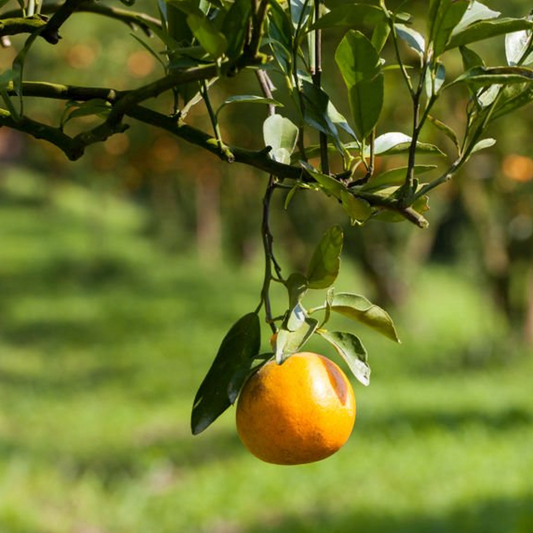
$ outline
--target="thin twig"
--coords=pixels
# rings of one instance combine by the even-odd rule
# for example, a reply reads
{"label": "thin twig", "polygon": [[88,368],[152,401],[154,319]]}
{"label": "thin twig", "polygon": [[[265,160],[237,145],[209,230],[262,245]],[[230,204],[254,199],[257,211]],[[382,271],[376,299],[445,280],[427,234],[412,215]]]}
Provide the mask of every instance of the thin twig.
{"label": "thin twig", "polygon": [[427,194],[433,189],[450,180],[453,176],[461,167],[465,163],[465,159],[462,156],[456,160],[442,175],[423,186],[415,193],[413,198],[413,202]]}
{"label": "thin twig", "polygon": [[207,84],[204,79],[202,82],[202,87],[201,91],[202,97],[206,106],[213,130],[218,145],[221,150],[226,146],[222,140],[221,133],[216,114],[212,106],[208,90]]}
{"label": "thin twig", "polygon": [[259,51],[263,34],[263,27],[268,11],[269,4],[268,0],[259,0],[258,4],[253,16],[253,24],[251,36],[249,44],[245,48],[243,54],[243,58],[255,58],[259,55]]}
{"label": "thin twig", "polygon": [[[255,72],[257,78],[264,96],[267,98],[273,99],[273,95],[272,91],[274,86],[270,78],[266,72],[262,69],[257,69]],[[268,113],[270,117],[275,114],[275,104],[268,104]]]}
{"label": "thin twig", "polygon": [[[322,63],[322,32],[319,28],[315,30],[314,49],[314,56],[315,62],[312,66],[312,76],[313,84],[319,89],[321,89]],[[329,175],[329,167],[328,144],[327,135],[323,132],[319,132],[320,155],[321,161],[321,169],[322,173]],[[315,0],[314,5],[314,16],[315,24],[320,19],[321,9],[321,0]]]}
{"label": "thin twig", "polygon": [[[272,281],[272,267],[273,261],[278,272],[279,266],[273,258],[273,253],[272,249],[273,239],[269,224],[270,204],[275,187],[275,177],[270,175],[266,191],[263,200],[263,212],[261,229],[265,260],[265,266],[264,279],[261,294],[261,303],[265,308],[265,319],[271,328],[273,333],[277,331],[272,314],[270,298],[270,285]],[[279,271],[277,276],[281,277]]]}

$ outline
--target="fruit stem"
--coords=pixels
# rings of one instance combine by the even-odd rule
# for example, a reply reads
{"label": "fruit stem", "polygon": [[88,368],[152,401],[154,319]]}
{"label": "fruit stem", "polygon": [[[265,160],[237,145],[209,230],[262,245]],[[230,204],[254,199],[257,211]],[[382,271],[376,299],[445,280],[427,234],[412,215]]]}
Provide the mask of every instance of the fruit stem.
{"label": "fruit stem", "polygon": [[281,268],[274,256],[273,251],[273,237],[270,228],[270,221],[269,219],[271,198],[276,187],[276,180],[275,176],[271,174],[268,183],[263,200],[263,213],[261,231],[262,235],[262,239],[265,257],[265,268],[264,279],[261,294],[261,300],[259,305],[257,311],[264,305],[265,309],[265,319],[275,334],[277,330],[272,313],[269,290],[272,280],[275,279],[272,272],[272,266],[274,268],[277,278],[282,279]]}

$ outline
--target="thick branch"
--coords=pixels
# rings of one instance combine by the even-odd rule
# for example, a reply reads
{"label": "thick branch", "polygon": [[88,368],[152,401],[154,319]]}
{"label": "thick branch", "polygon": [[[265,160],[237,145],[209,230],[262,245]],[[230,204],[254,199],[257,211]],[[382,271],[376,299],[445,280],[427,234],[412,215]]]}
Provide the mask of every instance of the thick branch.
{"label": "thick branch", "polygon": [[183,123],[174,118],[162,114],[144,107],[138,106],[127,110],[128,116],[142,122],[165,130],[185,140],[210,152],[227,162],[232,161],[245,164],[281,178],[299,179],[303,171],[299,168],[279,163],[270,158],[266,149],[256,151],[230,146],[225,149],[220,147],[216,139],[205,132]]}
{"label": "thick branch", "polygon": [[37,15],[33,17],[25,18],[7,18],[0,21],[0,37],[22,34],[27,33],[31,33],[46,26],[46,21]]}
{"label": "thick branch", "polygon": [[151,98],[155,98],[167,91],[184,84],[194,81],[208,80],[219,75],[219,67],[215,64],[208,64],[190,68],[186,70],[179,70],[148,84],[129,92],[122,98],[117,103],[113,111],[113,120],[118,120],[131,108]]}
{"label": "thick branch", "polygon": [[[110,103],[114,103],[119,99],[125,95],[128,91],[116,91],[110,88],[75,86],[66,85],[43,82],[23,82],[22,95],[30,97],[50,98],[60,100],[89,101],[87,100],[98,99],[105,100]],[[8,94],[14,96],[16,93],[11,82],[8,86]]]}
{"label": "thick branch", "polygon": [[136,25],[144,31],[149,36],[153,35],[150,26],[150,25],[154,25],[157,27],[161,28],[161,21],[142,12],[134,12],[122,9],[112,7],[102,4],[90,2],[86,1],[80,5],[76,12],[88,12],[105,16],[122,22],[131,27]]}
{"label": "thick branch", "polygon": [[87,0],[66,0],[64,4],[61,5],[47,23],[46,28],[41,34],[43,38],[52,44],[57,44],[60,38],[59,31],[61,27],[73,13],[79,9],[79,7]]}
{"label": "thick branch", "polygon": [[372,206],[386,210],[396,212],[410,222],[423,229],[429,225],[425,217],[409,206],[404,206],[401,202],[396,199],[392,199],[380,196],[376,194],[368,193],[357,191],[353,191],[352,194],[356,197],[366,201]]}
{"label": "thick branch", "polygon": [[[97,14],[120,21],[131,27],[136,25],[142,29],[147,35],[151,35],[151,24],[161,28],[161,21],[142,12],[130,11],[101,4],[91,1],[85,0],[77,6],[76,12],[85,12]],[[41,12],[44,14],[51,14],[55,13],[62,7],[63,3],[46,3],[43,7]],[[21,10],[14,10],[0,14],[0,18],[5,20],[14,17],[19,19],[22,15]],[[26,21],[29,19],[20,19]],[[15,32],[18,33],[26,33],[24,32]]]}
{"label": "thick branch", "polygon": [[[301,177],[301,169],[276,162],[269,157],[267,150],[255,151],[234,147],[220,148],[215,138],[202,131],[178,121],[177,119],[149,109],[135,105],[132,107],[124,106],[125,114],[147,124],[161,128],[189,142],[205,149],[226,161],[234,160],[254,167],[282,178],[297,179]],[[65,100],[86,101],[97,98],[105,100],[117,106],[136,91],[126,92],[121,92],[108,88],[94,88],[38,82],[23,82],[23,96],[32,97],[38,97]],[[98,141],[99,134],[103,140],[116,131],[106,122],[93,130],[77,137],[76,144],[78,148]],[[73,139],[63,134],[59,137],[66,142],[67,148],[64,152],[72,159],[68,145],[68,141]],[[11,117],[8,122],[1,124],[20,130]],[[21,131],[34,135],[30,127]],[[7,90],[11,95],[15,94],[12,87]]]}
{"label": "thick branch", "polygon": [[83,155],[85,146],[77,140],[73,139],[58,129],[41,123],[25,117],[23,117],[19,120],[15,120],[8,112],[0,108],[0,127],[5,126],[22,132],[30,135],[37,139],[42,139],[47,141],[56,146],[63,151],[70,160],[77,160]]}

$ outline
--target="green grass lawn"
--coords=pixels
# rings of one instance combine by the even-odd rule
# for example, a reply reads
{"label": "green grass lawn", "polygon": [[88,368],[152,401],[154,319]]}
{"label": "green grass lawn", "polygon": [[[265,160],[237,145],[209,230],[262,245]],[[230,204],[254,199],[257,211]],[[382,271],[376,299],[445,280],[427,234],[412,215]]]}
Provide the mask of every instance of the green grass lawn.
{"label": "green grass lawn", "polygon": [[[32,181],[18,175],[5,180],[0,190],[0,533],[353,533],[531,533],[533,529],[533,357],[516,357],[481,292],[460,278],[460,274],[431,269],[422,277],[407,309],[396,313],[403,342],[399,347],[366,331],[359,332],[369,348],[374,380],[369,388],[355,385],[359,417],[351,441],[334,457],[308,466],[280,467],[261,463],[243,449],[235,433],[233,408],[202,435],[190,436],[189,417],[193,396],[226,330],[237,318],[256,307],[261,277],[259,269],[217,270],[182,255],[167,256],[142,236],[143,212],[109,197],[72,187],[37,193]],[[360,291],[360,278],[347,267],[340,285]]]}

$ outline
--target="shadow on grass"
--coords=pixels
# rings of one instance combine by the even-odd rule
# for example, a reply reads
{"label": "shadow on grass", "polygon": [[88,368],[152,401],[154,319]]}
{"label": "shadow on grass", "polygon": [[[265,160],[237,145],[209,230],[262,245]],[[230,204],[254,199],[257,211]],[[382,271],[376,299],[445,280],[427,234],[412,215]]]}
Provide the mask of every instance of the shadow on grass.
{"label": "shadow on grass", "polygon": [[367,417],[359,422],[359,426],[367,433],[374,432],[381,435],[390,433],[395,434],[399,431],[407,430],[421,433],[437,429],[452,432],[462,431],[465,427],[480,426],[496,431],[506,431],[533,424],[533,409],[528,409],[521,407],[510,407],[497,412],[492,412],[473,410],[463,410],[459,412],[431,411],[395,413],[394,415],[374,418]]}
{"label": "shadow on grass", "polygon": [[73,393],[80,391],[85,391],[89,388],[97,387],[110,382],[127,384],[137,374],[137,370],[131,366],[109,366],[103,367],[99,367],[84,371],[78,371],[66,373],[46,373],[40,372],[37,376],[32,374],[28,374],[0,369],[0,385],[14,387],[21,390],[31,390],[32,392],[45,393],[51,392],[55,395],[60,395],[68,392]]}
{"label": "shadow on grass", "polygon": [[519,499],[504,498],[475,502],[444,515],[421,514],[402,517],[363,513],[328,514],[319,512],[313,512],[303,515],[269,519],[248,529],[245,533],[317,533],[321,532],[336,533],[502,533],[531,533],[533,529],[533,496]]}
{"label": "shadow on grass", "polygon": [[3,325],[2,335],[5,340],[14,345],[19,346],[59,347],[68,346],[72,348],[87,347],[105,342],[116,337],[116,328],[111,329],[103,320],[82,320],[78,318],[58,317],[53,319],[41,320],[27,319],[21,323]]}
{"label": "shadow on grass", "polygon": [[180,475],[203,465],[224,462],[245,451],[234,431],[218,432],[209,438],[199,439],[189,436],[185,437],[182,433],[165,431],[165,434],[146,434],[139,438],[131,437],[128,443],[108,445],[105,439],[90,450],[58,446],[51,438],[44,443],[40,441],[23,441],[12,438],[0,438],[0,453],[4,459],[13,456],[21,458],[27,456],[52,466],[69,479],[83,477],[87,475],[98,478],[103,485],[109,488],[135,478],[143,478],[158,465],[165,464],[168,470]]}
{"label": "shadow on grass", "polygon": [[144,282],[137,266],[120,258],[102,256],[98,257],[74,258],[60,256],[33,266],[25,265],[23,270],[16,272],[11,272],[0,277],[0,288],[4,297],[19,297],[26,294],[54,296],[57,292],[66,287],[78,286],[90,291],[117,285],[128,287],[140,287]]}
{"label": "shadow on grass", "polygon": [[[156,333],[165,328],[175,330],[177,323],[201,317],[206,326],[224,323],[231,324],[236,317],[235,308],[240,309],[240,299],[249,299],[249,291],[242,287],[228,302],[227,286],[214,278],[210,279],[198,268],[196,272],[190,267],[180,267],[170,273],[166,271],[158,276],[130,259],[104,256],[90,259],[58,257],[44,264],[32,265],[15,272],[0,272],[0,309],[3,313],[3,321],[0,327],[0,334],[11,344],[26,346],[31,344],[44,347],[60,343],[78,346],[106,343],[118,344],[138,334],[148,335]],[[28,298],[38,306],[38,316],[14,320],[10,318],[10,308]],[[86,316],[79,316],[81,302],[85,299],[91,308]],[[56,313],[43,316],[42,309],[47,306]]]}

